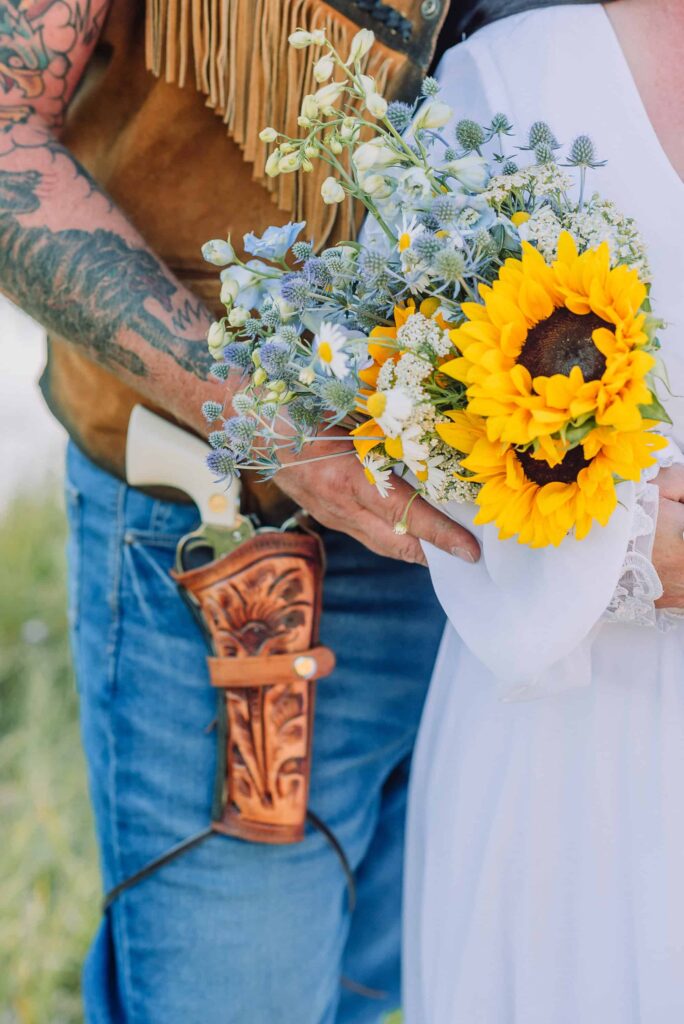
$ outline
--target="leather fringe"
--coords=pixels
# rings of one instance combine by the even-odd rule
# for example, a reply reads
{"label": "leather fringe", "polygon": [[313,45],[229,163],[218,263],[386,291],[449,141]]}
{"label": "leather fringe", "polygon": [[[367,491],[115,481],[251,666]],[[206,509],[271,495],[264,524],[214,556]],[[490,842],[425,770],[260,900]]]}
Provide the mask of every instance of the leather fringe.
{"label": "leather fringe", "polygon": [[[320,200],[320,184],[330,171],[328,165],[318,160],[310,174],[286,174],[271,180],[262,171],[270,148],[259,140],[258,133],[267,124],[293,137],[298,132],[297,120],[303,96],[318,89],[312,73],[312,49],[296,50],[288,46],[288,35],[297,28],[311,30],[321,28],[343,54],[357,30],[355,23],[319,0],[146,0],[146,65],[153,74],[183,88],[194,77],[194,86],[207,97],[207,104],[223,120],[228,133],[242,149],[245,160],[254,165],[254,176],[272,195],[278,206],[296,219],[307,220],[310,233],[320,247],[335,233],[340,238],[352,237],[355,225],[351,203],[340,207],[325,207]],[[367,59],[366,73],[374,77],[379,90],[386,93],[389,79],[395,95],[410,65],[406,56],[378,43]]]}

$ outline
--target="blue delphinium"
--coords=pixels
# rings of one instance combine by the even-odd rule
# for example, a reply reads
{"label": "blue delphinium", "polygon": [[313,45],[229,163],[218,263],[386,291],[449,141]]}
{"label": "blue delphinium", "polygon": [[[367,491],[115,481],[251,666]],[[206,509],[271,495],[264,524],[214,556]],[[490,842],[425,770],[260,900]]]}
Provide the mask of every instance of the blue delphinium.
{"label": "blue delphinium", "polygon": [[243,241],[245,251],[252,255],[278,261],[283,259],[305,226],[307,222],[290,222],[284,225],[268,227],[260,238],[252,233],[245,234]]}

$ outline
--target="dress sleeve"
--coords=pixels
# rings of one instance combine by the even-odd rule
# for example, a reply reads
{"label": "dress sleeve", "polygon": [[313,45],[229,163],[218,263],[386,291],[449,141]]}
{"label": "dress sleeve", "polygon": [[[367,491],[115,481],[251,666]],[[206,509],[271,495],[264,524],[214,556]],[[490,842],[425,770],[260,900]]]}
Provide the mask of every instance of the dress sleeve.
{"label": "dress sleeve", "polygon": [[659,505],[659,491],[657,486],[651,482],[660,470],[676,464],[684,464],[684,455],[671,439],[668,447],[658,453],[658,464],[648,471],[636,489],[630,536],[620,578],[604,615],[604,620],[658,628],[665,630],[681,621],[684,612],[672,609],[656,609],[655,602],[663,595],[663,587],[652,561],[652,553],[656,530]]}

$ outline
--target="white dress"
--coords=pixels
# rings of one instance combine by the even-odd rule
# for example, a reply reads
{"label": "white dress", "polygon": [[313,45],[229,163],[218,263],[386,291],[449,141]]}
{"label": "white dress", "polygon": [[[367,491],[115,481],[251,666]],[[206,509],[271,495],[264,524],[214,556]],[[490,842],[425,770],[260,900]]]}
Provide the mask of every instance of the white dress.
{"label": "white dress", "polygon": [[[608,621],[594,610],[570,649],[555,650],[560,659],[526,687],[501,685],[506,663],[520,654],[515,637],[496,631],[480,585],[486,565],[472,567],[430,551],[433,578],[448,615],[469,641],[467,646],[452,625],[447,627],[420,730],[412,778],[405,891],[405,1024],[681,1024],[684,1020],[684,627]],[[658,142],[609,21],[601,5],[555,7],[506,18],[446,53],[439,71],[444,97],[460,115],[486,121],[500,109],[524,132],[533,120],[545,118],[565,145],[581,132],[590,134],[607,166],[593,174],[589,183],[637,219],[651,251],[654,308],[670,324],[662,336],[674,394],[684,397],[684,187]],[[529,597],[535,609],[525,617],[525,587],[518,592],[518,632],[526,635],[525,658],[534,659],[535,643],[549,662],[547,640],[572,611]],[[594,588],[604,608],[620,577],[619,563],[601,559],[602,533],[597,531]],[[626,532],[611,535],[621,563],[640,510],[631,502]],[[668,404],[680,448],[684,439],[684,399],[674,397]],[[589,602],[589,593],[576,597],[580,619]]]}

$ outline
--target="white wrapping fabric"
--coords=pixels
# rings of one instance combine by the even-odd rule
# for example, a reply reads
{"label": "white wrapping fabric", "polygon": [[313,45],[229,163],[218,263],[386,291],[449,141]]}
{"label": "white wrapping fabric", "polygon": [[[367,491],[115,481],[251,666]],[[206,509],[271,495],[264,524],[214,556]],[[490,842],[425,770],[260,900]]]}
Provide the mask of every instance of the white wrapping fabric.
{"label": "white wrapping fabric", "polygon": [[[677,1024],[684,1019],[684,630],[674,617],[667,632],[655,627],[652,613],[653,579],[623,572],[634,553],[647,562],[653,533],[639,533],[654,510],[652,486],[621,486],[621,506],[607,530],[594,530],[588,542],[567,541],[556,551],[532,552],[483,532],[483,562],[474,567],[431,550],[427,551],[437,591],[450,619],[431,686],[414,757],[407,846],[404,967],[406,1024]],[[684,434],[684,291],[683,287],[684,187],[659,144],[604,10],[592,4],[539,9],[496,22],[446,54],[438,73],[445,98],[459,113],[485,122],[500,109],[523,131],[537,118],[548,120],[563,144],[586,131],[607,163],[588,182],[637,219],[651,252],[654,308],[670,325],[662,336],[674,397],[667,402],[679,448]],[[626,600],[636,598],[630,621]]]}

